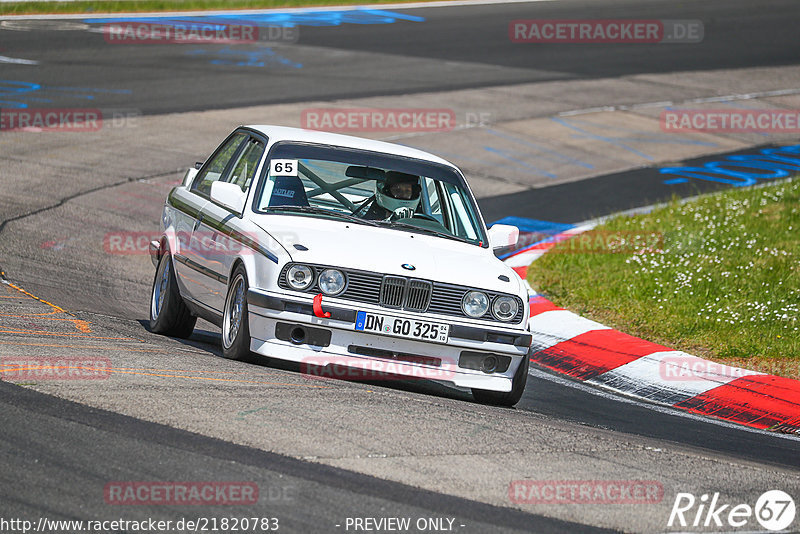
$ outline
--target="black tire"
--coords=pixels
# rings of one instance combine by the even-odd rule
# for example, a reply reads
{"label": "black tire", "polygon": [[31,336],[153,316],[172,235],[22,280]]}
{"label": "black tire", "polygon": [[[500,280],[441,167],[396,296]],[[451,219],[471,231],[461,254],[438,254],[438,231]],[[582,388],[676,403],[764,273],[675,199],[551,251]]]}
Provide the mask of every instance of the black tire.
{"label": "black tire", "polygon": [[512,388],[510,392],[500,392],[477,389],[472,389],[473,398],[480,403],[501,406],[512,407],[518,403],[524,392],[527,380],[530,363],[530,356],[526,354],[519,366],[512,380]]}
{"label": "black tire", "polygon": [[239,264],[234,271],[230,279],[223,312],[222,341],[223,357],[235,360],[249,360],[251,355],[247,300],[248,281],[246,271],[243,265]]}
{"label": "black tire", "polygon": [[170,254],[166,252],[160,259],[155,275],[151,292],[150,307],[150,330],[156,333],[181,338],[187,338],[192,334],[197,318],[190,313],[179,292]]}

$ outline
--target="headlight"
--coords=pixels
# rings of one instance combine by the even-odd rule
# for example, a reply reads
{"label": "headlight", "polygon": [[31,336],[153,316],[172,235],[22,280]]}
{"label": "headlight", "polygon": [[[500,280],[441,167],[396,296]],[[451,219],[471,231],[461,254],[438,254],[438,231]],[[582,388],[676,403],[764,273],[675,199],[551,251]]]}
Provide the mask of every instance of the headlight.
{"label": "headlight", "polygon": [[310,287],[313,283],[314,279],[313,272],[310,267],[303,265],[293,265],[288,271],[286,277],[288,283],[293,289],[300,290],[304,290]]}
{"label": "headlight", "polygon": [[318,284],[321,291],[327,295],[335,295],[341,292],[345,286],[345,277],[341,271],[334,269],[325,269],[319,276]]}
{"label": "headlight", "polygon": [[478,291],[469,291],[464,297],[462,301],[462,309],[466,315],[475,318],[479,318],[486,314],[489,307],[489,300],[486,294]]}
{"label": "headlight", "polygon": [[492,312],[495,318],[502,321],[511,321],[516,316],[519,307],[516,299],[506,296],[502,296],[495,299],[492,308]]}

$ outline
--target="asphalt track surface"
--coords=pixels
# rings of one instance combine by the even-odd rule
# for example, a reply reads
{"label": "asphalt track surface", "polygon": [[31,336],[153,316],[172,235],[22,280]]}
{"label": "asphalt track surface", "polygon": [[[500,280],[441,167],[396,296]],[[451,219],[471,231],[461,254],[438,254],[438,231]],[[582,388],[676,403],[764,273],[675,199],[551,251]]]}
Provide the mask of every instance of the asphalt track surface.
{"label": "asphalt track surface", "polygon": [[[353,24],[330,26],[301,26],[299,43],[310,48],[274,47],[274,53],[285,57],[285,69],[267,73],[243,69],[236,65],[208,69],[208,52],[152,43],[145,46],[106,45],[101,34],[74,31],[28,32],[4,31],[2,47],[23,57],[43,61],[35,80],[44,86],[98,88],[104,92],[106,106],[132,107],[146,114],[238,107],[273,103],[397,94],[533,82],[614,77],[637,74],[796,64],[800,55],[796,43],[796,29],[800,21],[800,13],[792,0],[761,1],[757,10],[749,0],[674,3],[662,0],[563,1],[451,8],[391,9],[398,13],[424,18],[424,22],[400,20],[391,24]],[[641,45],[633,47],[624,44],[580,45],[543,44],[533,48],[511,43],[508,34],[509,20],[532,19],[694,19],[704,21],[705,39],[697,45]],[[3,79],[24,81],[31,71],[26,65],[4,64]],[[344,50],[356,54],[350,68],[332,67],[330,58]],[[73,105],[66,94],[62,100],[51,93],[52,106]]]}
{"label": "asphalt track surface", "polygon": [[[87,502],[98,494],[98,481],[111,472],[124,473],[137,477],[146,474],[154,478],[166,475],[159,464],[165,466],[172,480],[191,480],[201,472],[208,480],[229,480],[237,475],[259,485],[262,495],[267,490],[266,506],[249,512],[260,517],[279,517],[280,529],[292,532],[332,532],[341,520],[331,520],[343,509],[352,517],[369,517],[377,510],[391,510],[396,517],[456,517],[456,526],[468,523],[471,531],[516,532],[522,531],[597,532],[601,530],[572,523],[420,490],[404,485],[334,468],[314,464],[103,411],[0,383],[2,407],[6,421],[4,478],[26,489],[3,492],[3,517],[28,517],[41,514],[51,518],[81,519]],[[198,511],[189,506],[172,508],[166,515],[160,506],[144,506],[125,516],[132,521],[150,517],[176,521],[184,517],[198,517]],[[199,515],[206,517],[226,516],[225,506],[205,507]],[[70,481],[67,493],[52,488],[54,472]],[[75,466],[75,458],[69,458],[72,468],[64,465],[65,451],[84,460]],[[102,518],[108,513],[101,508],[90,510],[91,517]],[[36,460],[25,454],[26,450],[38,452]]]}
{"label": "asphalt track surface", "polygon": [[[134,108],[146,115],[347,97],[398,94],[532,82],[621,76],[629,74],[796,64],[800,61],[796,40],[800,11],[793,1],[761,2],[757,10],[751,1],[685,3],[649,2],[555,2],[391,11],[425,17],[424,25],[406,21],[386,24],[302,28],[301,42],[314,48],[296,52],[276,46],[275,50],[302,67],[264,74],[231,66],[211,70],[203,54],[187,55],[185,50],[159,45],[124,47],[103,46],[100,34],[71,31],[3,31],[0,54],[38,59],[36,82],[50,88],[94,88],[92,104],[112,108]],[[171,425],[155,423],[57,398],[70,396],[54,388],[51,395],[0,382],[0,403],[4,430],[0,445],[3,465],[0,511],[4,517],[104,518],[114,514],[98,495],[107,480],[256,480],[262,488],[289,488],[292,497],[268,501],[258,515],[277,514],[289,532],[332,532],[344,516],[449,516],[467,525],[464,532],[582,532],[593,528],[549,517],[550,511],[526,512],[417,488],[412,480],[406,484],[294,458]],[[694,459],[776,473],[796,489],[800,458],[796,440],[714,423],[604,395],[535,370],[517,410],[486,409],[498,430],[530,416],[571,432],[609,432],[615,440],[643,447],[670,448]],[[535,52],[508,43],[507,21],[520,18],[580,18],[703,19],[708,39],[690,50],[680,46],[543,46]],[[641,188],[643,169],[507,196],[480,199],[488,219],[537,211],[546,220],[570,223],[667,198],[675,189]],[[10,281],[29,278],[39,297],[75,311],[78,317],[119,335],[141,338],[163,351],[174,350],[178,343],[148,335],[137,321],[145,317],[146,307],[116,316],[104,302],[115,294],[99,296],[96,308],[87,307],[69,284],[61,286],[45,265],[11,256],[14,249],[27,253],[36,246],[19,240],[26,232],[10,223],[59,224],[59,219],[31,202],[31,209],[2,219],[0,267],[6,267]],[[382,394],[397,403],[440,395],[439,403],[454,411],[472,407],[467,394],[430,385],[397,384],[383,388]],[[231,365],[217,358],[218,334],[198,331],[189,345],[205,363]],[[127,518],[157,516],[166,519],[198,514],[196,509],[141,508],[124,510]],[[371,54],[368,64],[354,61],[350,69],[329,69],[325,58],[342,52]],[[4,80],[30,80],[30,65],[2,65]],[[361,398],[365,385],[342,383],[342,398]],[[74,91],[69,97],[50,90],[51,106],[74,106]],[[84,292],[105,276],[100,268],[87,272]],[[261,363],[256,370],[294,374],[279,365]],[[224,515],[226,510],[205,508],[202,515]],[[460,66],[442,76],[441,62]],[[618,520],[595,522],[631,530]],[[354,410],[370,410],[370,402],[353,403]],[[141,402],[148,396],[132,396],[128,403]],[[19,338],[14,334],[2,337],[9,344]],[[200,401],[200,388],[188,392]],[[565,479],[579,479],[579,468]],[[91,391],[74,394],[90,400]],[[697,193],[688,186],[680,195]],[[150,270],[148,260],[138,266]]]}

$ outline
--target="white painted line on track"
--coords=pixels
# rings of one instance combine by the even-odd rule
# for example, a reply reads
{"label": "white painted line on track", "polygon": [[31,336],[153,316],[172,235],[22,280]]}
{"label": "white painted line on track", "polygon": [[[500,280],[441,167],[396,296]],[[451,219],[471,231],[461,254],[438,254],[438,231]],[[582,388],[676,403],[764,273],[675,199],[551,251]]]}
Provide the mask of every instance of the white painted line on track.
{"label": "white painted line on track", "polygon": [[4,56],[0,56],[0,63],[22,64],[23,65],[38,65],[39,63],[38,61],[14,58]]}
{"label": "white painted line on track", "polygon": [[[184,16],[244,15],[272,13],[300,13],[334,11],[347,11],[367,9],[376,9],[387,10],[452,7],[532,3],[553,2],[560,0],[444,0],[442,1],[377,4],[342,6],[322,6],[291,8],[209,10],[205,11],[176,11],[125,13],[114,13],[104,12],[100,13],[25,15],[6,15],[0,16],[0,20],[16,18],[33,19],[113,18],[165,17]],[[0,3],[9,2],[18,0],[0,0]]]}

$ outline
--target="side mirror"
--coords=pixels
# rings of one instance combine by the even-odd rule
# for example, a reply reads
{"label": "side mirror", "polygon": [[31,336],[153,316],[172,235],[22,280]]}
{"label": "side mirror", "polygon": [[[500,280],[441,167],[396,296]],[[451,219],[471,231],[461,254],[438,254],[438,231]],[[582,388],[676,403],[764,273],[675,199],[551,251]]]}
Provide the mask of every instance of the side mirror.
{"label": "side mirror", "polygon": [[189,188],[192,182],[197,175],[198,174],[198,170],[194,168],[189,168],[186,172],[183,178],[182,183],[183,187]]}
{"label": "side mirror", "polygon": [[519,230],[516,226],[501,224],[494,224],[488,231],[489,245],[494,249],[502,248],[516,245],[519,238]]}
{"label": "side mirror", "polygon": [[217,203],[230,210],[240,214],[243,210],[246,200],[246,196],[239,186],[226,182],[215,181],[211,183],[210,197],[212,201]]}

